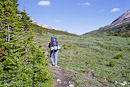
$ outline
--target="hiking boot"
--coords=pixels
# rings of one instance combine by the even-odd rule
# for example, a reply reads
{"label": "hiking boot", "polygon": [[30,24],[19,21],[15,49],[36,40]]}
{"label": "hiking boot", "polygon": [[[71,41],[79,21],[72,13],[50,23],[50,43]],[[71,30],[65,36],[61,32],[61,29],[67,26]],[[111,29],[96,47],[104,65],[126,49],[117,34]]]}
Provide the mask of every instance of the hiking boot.
{"label": "hiking boot", "polygon": [[52,66],[55,66],[53,63]]}
{"label": "hiking boot", "polygon": [[55,65],[55,67],[61,67],[56,65]]}

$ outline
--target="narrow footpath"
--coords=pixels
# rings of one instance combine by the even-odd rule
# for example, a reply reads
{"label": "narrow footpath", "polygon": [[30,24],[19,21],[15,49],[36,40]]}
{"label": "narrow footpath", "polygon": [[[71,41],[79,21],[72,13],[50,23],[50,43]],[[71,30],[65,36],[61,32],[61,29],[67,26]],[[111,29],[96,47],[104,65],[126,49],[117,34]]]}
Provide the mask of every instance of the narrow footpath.
{"label": "narrow footpath", "polygon": [[54,75],[53,81],[55,82],[55,87],[75,87],[70,83],[72,82],[70,82],[72,78],[70,77],[68,77],[64,75],[65,73],[65,71],[59,67],[51,66],[49,67],[52,68],[52,72]]}
{"label": "narrow footpath", "polygon": [[[49,63],[50,67],[50,68],[52,72],[54,75],[53,81],[55,86],[56,87],[74,87],[73,83],[72,85],[71,83],[72,77],[65,76],[65,70],[61,69],[62,68],[58,66],[58,67],[53,66],[50,64]],[[49,56],[49,51],[46,51],[45,54],[45,58],[48,58]]]}

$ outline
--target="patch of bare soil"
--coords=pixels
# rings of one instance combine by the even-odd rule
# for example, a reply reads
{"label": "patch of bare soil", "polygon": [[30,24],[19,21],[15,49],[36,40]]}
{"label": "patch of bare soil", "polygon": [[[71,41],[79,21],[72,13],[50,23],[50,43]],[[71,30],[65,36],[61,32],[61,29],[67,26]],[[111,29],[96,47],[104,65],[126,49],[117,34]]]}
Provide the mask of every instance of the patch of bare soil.
{"label": "patch of bare soil", "polygon": [[52,72],[54,75],[53,81],[56,83],[55,86],[56,87],[74,87],[70,82],[72,78],[64,75],[65,73],[65,71],[59,67],[51,66],[50,67],[55,70],[52,71]]}

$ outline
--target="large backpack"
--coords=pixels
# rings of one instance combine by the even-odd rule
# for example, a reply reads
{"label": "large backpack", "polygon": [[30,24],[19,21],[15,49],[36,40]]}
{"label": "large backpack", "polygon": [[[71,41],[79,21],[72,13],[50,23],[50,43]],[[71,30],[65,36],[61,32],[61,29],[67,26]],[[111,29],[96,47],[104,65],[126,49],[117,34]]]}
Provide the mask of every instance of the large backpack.
{"label": "large backpack", "polygon": [[50,49],[53,50],[59,50],[60,48],[60,46],[59,46],[56,38],[55,37],[51,37]]}
{"label": "large backpack", "polygon": [[51,47],[58,46],[58,43],[56,38],[55,37],[51,37]]}

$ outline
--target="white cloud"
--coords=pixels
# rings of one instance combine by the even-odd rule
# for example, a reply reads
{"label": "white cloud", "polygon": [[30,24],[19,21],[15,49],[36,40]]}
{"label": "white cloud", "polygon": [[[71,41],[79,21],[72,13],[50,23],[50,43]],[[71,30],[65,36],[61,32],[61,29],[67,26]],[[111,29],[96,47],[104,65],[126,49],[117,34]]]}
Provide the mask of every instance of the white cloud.
{"label": "white cloud", "polygon": [[120,10],[120,8],[114,8],[110,11],[113,12],[121,11]]}
{"label": "white cloud", "polygon": [[85,3],[81,4],[83,5],[90,6],[92,4],[88,2]]}
{"label": "white cloud", "polygon": [[37,4],[40,6],[50,6],[51,2],[50,4],[50,1],[41,1]]}

